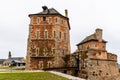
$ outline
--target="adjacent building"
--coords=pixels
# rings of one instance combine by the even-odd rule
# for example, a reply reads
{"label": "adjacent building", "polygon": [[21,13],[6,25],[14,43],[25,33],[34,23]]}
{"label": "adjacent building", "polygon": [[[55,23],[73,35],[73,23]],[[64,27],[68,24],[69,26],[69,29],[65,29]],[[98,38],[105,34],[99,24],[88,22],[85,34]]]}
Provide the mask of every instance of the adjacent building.
{"label": "adjacent building", "polygon": [[79,72],[78,72],[80,77],[92,80],[103,80],[104,77],[112,77],[119,74],[117,60],[117,55],[107,52],[106,47],[107,40],[106,42],[102,37],[102,29],[96,29],[95,33],[91,35],[86,37],[85,39],[78,44],[77,45],[79,53],[78,51],[77,53],[79,56],[80,61],[79,66],[80,64],[79,68]]}
{"label": "adjacent building", "polygon": [[2,61],[2,66],[25,66],[26,62],[25,63],[25,58],[23,57],[12,57],[12,55],[10,51],[9,51],[8,55],[8,59],[4,59],[3,63]]}

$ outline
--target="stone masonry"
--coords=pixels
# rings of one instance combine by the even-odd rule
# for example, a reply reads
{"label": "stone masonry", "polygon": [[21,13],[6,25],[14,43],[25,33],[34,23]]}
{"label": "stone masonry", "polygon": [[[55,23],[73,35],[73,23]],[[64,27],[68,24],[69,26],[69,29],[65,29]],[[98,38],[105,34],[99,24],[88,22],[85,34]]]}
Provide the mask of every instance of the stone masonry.
{"label": "stone masonry", "polygon": [[30,19],[29,30],[28,42],[27,49],[27,58],[26,56],[27,62],[26,69],[31,70],[35,70],[48,68],[61,67],[65,66],[66,63],[65,62],[63,59],[64,56],[65,58],[65,55],[70,54],[70,36],[69,29],[70,31],[69,18],[67,16],[67,10],[65,10],[66,16],[61,15],[58,11],[53,8],[48,9],[47,6],[43,6],[43,11],[39,13],[35,14],[29,14]]}
{"label": "stone masonry", "polygon": [[[65,12],[65,16],[61,15],[58,11],[53,8],[49,8],[48,10],[47,6],[43,6],[43,11],[35,14],[29,14],[30,19],[29,30],[28,40],[27,47],[26,65],[26,69],[29,70],[40,70],[58,68],[65,68],[63,72],[80,77],[85,79],[92,80],[108,80],[105,78],[111,78],[109,77],[117,76],[119,73],[117,61],[117,55],[114,54],[106,51],[106,45],[107,41],[105,41],[102,37],[102,29],[96,29],[95,33],[94,33],[89,36],[88,36],[78,44],[77,43],[77,48],[78,48],[75,53],[71,54],[70,41],[70,35],[69,30],[70,32],[70,26],[69,22],[68,13],[66,9]],[[65,69],[68,68],[70,69]],[[108,79],[111,80],[113,79]]]}
{"label": "stone masonry", "polygon": [[81,42],[78,45],[77,43],[79,53],[78,51],[79,56],[80,55],[79,59],[80,57],[79,70],[79,77],[86,78],[84,79],[97,80],[104,80],[105,77],[110,77],[115,76],[119,74],[117,60],[117,55],[107,52],[106,47],[106,45],[107,41],[103,40],[102,37],[102,29],[96,29],[95,33],[87,37]]}

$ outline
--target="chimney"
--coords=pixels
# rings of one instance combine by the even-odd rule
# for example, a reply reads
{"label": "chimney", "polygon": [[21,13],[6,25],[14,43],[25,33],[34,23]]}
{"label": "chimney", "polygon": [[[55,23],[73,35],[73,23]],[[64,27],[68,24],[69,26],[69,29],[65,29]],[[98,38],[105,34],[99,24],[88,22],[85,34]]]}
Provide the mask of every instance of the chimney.
{"label": "chimney", "polygon": [[48,10],[47,6],[42,6],[43,10],[44,11]]}
{"label": "chimney", "polygon": [[95,34],[96,34],[96,38],[97,38],[99,42],[102,42],[102,29],[97,28]]}
{"label": "chimney", "polygon": [[65,16],[68,17],[68,11],[69,10],[65,9]]}

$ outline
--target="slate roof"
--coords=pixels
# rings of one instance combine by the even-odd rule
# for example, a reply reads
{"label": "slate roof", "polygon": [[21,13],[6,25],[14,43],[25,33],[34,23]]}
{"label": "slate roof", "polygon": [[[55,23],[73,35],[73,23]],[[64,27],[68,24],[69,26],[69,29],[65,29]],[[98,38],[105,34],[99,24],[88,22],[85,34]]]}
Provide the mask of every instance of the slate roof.
{"label": "slate roof", "polygon": [[50,9],[43,11],[37,14],[60,14],[58,11],[53,8],[50,8]]}
{"label": "slate roof", "polygon": [[53,8],[49,8],[48,10],[47,6],[43,6],[42,9],[43,7],[43,11],[38,13],[33,14],[29,14],[29,17],[35,15],[59,15],[67,19],[68,25],[70,30],[69,18],[65,16],[64,16],[57,11],[57,10]]}
{"label": "slate roof", "polygon": [[[77,45],[77,46],[84,43],[91,41],[98,41],[98,40],[95,33],[93,34],[89,36],[88,36],[78,44]],[[102,40],[102,42],[106,43],[108,41]]]}
{"label": "slate roof", "polygon": [[[48,10],[47,6],[43,6],[42,9],[43,7],[43,11],[38,13],[33,14],[29,14],[29,16],[36,15],[60,15],[66,18],[68,17],[66,17],[61,14],[55,9],[53,8],[49,8]],[[45,8],[45,9],[44,10],[44,8]]]}
{"label": "slate roof", "polygon": [[0,59],[0,64],[2,64],[5,60],[6,59]]}
{"label": "slate roof", "polygon": [[13,58],[6,59],[5,62],[10,62],[15,61],[17,63],[25,63],[25,61],[20,60],[25,57],[11,57]]}
{"label": "slate roof", "polygon": [[24,58],[25,57],[13,57],[9,59],[16,60],[20,60]]}

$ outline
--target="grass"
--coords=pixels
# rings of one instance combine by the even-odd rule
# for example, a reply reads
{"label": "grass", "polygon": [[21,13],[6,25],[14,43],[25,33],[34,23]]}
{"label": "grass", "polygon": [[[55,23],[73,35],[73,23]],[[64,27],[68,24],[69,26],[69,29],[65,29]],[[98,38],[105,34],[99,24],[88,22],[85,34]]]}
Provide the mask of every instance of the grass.
{"label": "grass", "polygon": [[0,73],[0,80],[69,80],[69,79],[59,76],[56,75],[48,72],[13,72],[9,73]]}

